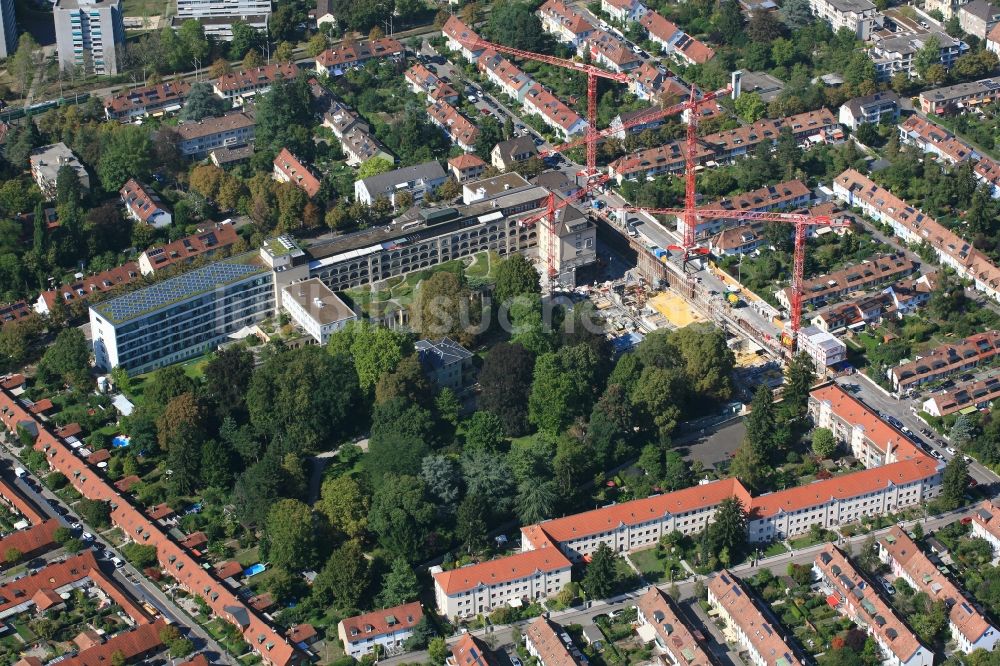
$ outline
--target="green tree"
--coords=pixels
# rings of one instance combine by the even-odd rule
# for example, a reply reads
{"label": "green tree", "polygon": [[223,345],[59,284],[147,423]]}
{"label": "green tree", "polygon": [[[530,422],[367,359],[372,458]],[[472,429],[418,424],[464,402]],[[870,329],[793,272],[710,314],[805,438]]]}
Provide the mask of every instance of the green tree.
{"label": "green tree", "polygon": [[708,536],[714,552],[721,553],[724,549],[730,554],[731,564],[740,561],[747,547],[747,534],[748,512],[737,497],[729,497],[722,500],[715,512],[713,522],[708,529]]}
{"label": "green tree", "polygon": [[738,479],[751,491],[758,491],[762,489],[769,474],[769,470],[766,460],[762,458],[757,450],[745,440],[735,452],[730,468],[730,474]]}
{"label": "green tree", "polygon": [[362,163],[358,168],[357,179],[361,180],[375,176],[392,170],[395,166],[393,162],[385,158],[379,157],[373,157]]}
{"label": "green tree", "polygon": [[377,404],[373,410],[372,425],[368,452],[362,463],[374,485],[377,489],[387,475],[411,473],[420,469],[421,462],[430,450],[430,446],[434,441],[433,433],[435,425],[429,411],[398,398]]}
{"label": "green tree", "polygon": [[815,455],[821,458],[830,458],[837,449],[837,443],[832,431],[827,428],[817,428],[813,431],[812,438],[812,449]]}
{"label": "green tree", "polygon": [[411,562],[419,558],[425,551],[426,541],[434,522],[434,508],[426,499],[422,482],[414,476],[396,476],[384,481],[373,497],[369,520],[372,531],[378,536],[380,544],[395,557],[401,557]]}
{"label": "green tree", "polygon": [[491,152],[494,146],[504,140],[504,134],[502,126],[491,116],[487,116],[477,122],[477,127],[479,131],[475,142],[474,149],[475,154],[488,163],[491,158]]}
{"label": "green tree", "polygon": [[466,423],[465,427],[466,439],[465,448],[481,448],[491,451],[498,451],[506,440],[505,431],[502,420],[493,413],[484,411],[476,411]]}
{"label": "green tree", "polygon": [[762,384],[757,390],[751,402],[750,413],[745,419],[746,431],[746,441],[755,451],[761,460],[767,461],[774,452],[775,444],[775,433],[777,429],[777,425],[772,392],[767,386]]}
{"label": "green tree", "polygon": [[179,115],[180,119],[186,121],[198,121],[208,117],[218,115],[224,111],[223,101],[215,95],[211,85],[206,82],[196,82],[191,85],[187,100]]}
{"label": "green tree", "polygon": [[554,481],[538,479],[526,479],[519,484],[517,489],[516,506],[518,516],[523,524],[534,524],[553,517],[559,499]]}
{"label": "green tree", "polygon": [[733,45],[742,44],[745,38],[743,27],[744,20],[739,4],[736,0],[725,0],[718,5],[719,9],[714,17],[713,22],[722,42]]}
{"label": "green tree", "polygon": [[428,655],[433,666],[442,666],[445,662],[450,653],[444,638],[440,637],[435,637],[428,643]]}
{"label": "green tree", "polygon": [[932,66],[941,63],[941,55],[940,51],[941,47],[940,41],[937,36],[933,35],[925,41],[923,46],[916,53],[913,60],[914,68],[921,78],[927,80],[929,71]]}
{"label": "green tree", "polygon": [[588,414],[593,405],[594,391],[598,383],[599,359],[589,346],[583,344],[570,347],[564,347],[557,352],[541,355],[536,362],[529,401],[529,414],[532,421],[540,428],[554,434],[563,431],[576,417]]}
{"label": "green tree", "polygon": [[327,604],[332,603],[337,608],[344,611],[350,611],[358,607],[364,594],[371,582],[371,566],[365,555],[363,547],[355,540],[349,540],[333,552],[322,569],[318,574],[313,586],[313,594]]}
{"label": "green tree", "polygon": [[602,542],[592,556],[591,560],[587,567],[586,573],[582,582],[582,586],[590,599],[605,599],[613,593],[618,579],[616,566],[617,555],[606,543]]}
{"label": "green tree", "polygon": [[379,595],[379,602],[385,607],[397,606],[418,599],[420,591],[420,585],[412,566],[404,558],[397,558],[393,560],[390,570],[382,577],[382,589]]}
{"label": "green tree", "polygon": [[485,28],[485,32],[492,41],[516,48],[536,52],[544,50],[545,38],[540,20],[528,3],[515,0],[503,0],[492,6],[490,16]]}
{"label": "green tree", "polygon": [[70,384],[84,389],[90,382],[89,347],[82,331],[75,327],[61,330],[52,345],[47,348],[40,361],[38,371],[38,377],[41,382],[50,386],[60,383]]}
{"label": "green tree", "polygon": [[276,152],[285,147],[301,159],[310,160],[315,151],[311,130],[312,122],[311,99],[310,88],[304,76],[285,78],[279,77],[272,85],[269,91],[257,97],[255,117],[256,122],[255,145],[259,147],[266,147]]}
{"label": "green tree", "polygon": [[524,294],[539,294],[541,290],[539,275],[530,261],[519,253],[514,253],[499,262],[496,268],[496,283],[493,293],[496,303],[501,304],[505,303],[517,296]]}
{"label": "green tree", "polygon": [[399,397],[409,403],[428,408],[432,406],[434,395],[433,390],[426,376],[418,355],[414,353],[402,359],[394,369],[383,374],[379,379],[375,388],[375,404],[383,403]]}
{"label": "green tree", "polygon": [[468,552],[475,552],[483,548],[486,544],[488,509],[481,497],[471,494],[466,496],[458,507],[456,518],[456,536]]}
{"label": "green tree", "polygon": [[464,278],[449,271],[442,271],[434,274],[420,284],[416,294],[411,323],[423,339],[437,339],[443,337],[451,337],[464,344],[469,344],[475,339],[470,325],[475,322],[470,306],[470,291],[464,283]]}
{"label": "green tree", "polygon": [[428,494],[436,500],[443,513],[450,515],[454,512],[462,491],[462,481],[460,465],[454,458],[439,454],[431,454],[423,458],[420,470],[420,477]]}
{"label": "green tree", "polygon": [[975,419],[969,415],[965,414],[960,414],[955,421],[949,432],[949,437],[954,446],[961,449],[970,443],[976,437],[978,428]]}
{"label": "green tree", "polygon": [[752,92],[741,94],[735,101],[736,111],[740,118],[749,123],[752,123],[766,116],[767,112],[767,106],[761,99],[758,93]]}
{"label": "green tree", "polygon": [[810,389],[815,381],[815,364],[807,354],[801,352],[793,357],[786,370],[785,382],[782,394],[782,407],[786,414],[793,418],[802,418],[806,413]]}
{"label": "green tree", "polygon": [[360,482],[352,476],[344,475],[325,479],[321,487],[321,497],[316,507],[326,515],[332,526],[352,539],[356,539],[365,534],[368,522],[368,513],[370,506],[370,495]]}
{"label": "green tree", "polygon": [[258,49],[262,39],[261,33],[241,19],[233,22],[231,28],[233,37],[229,45],[229,54],[231,60],[240,60],[250,51]]}
{"label": "green tree", "polygon": [[110,515],[111,511],[109,503],[105,501],[85,498],[79,501],[76,508],[77,512],[90,527],[97,529],[103,529],[111,525]]}
{"label": "green tree", "polygon": [[275,504],[269,512],[264,531],[267,541],[267,554],[273,565],[293,571],[297,571],[313,566],[317,557],[316,529],[311,510],[309,506],[295,499],[283,499]]}
{"label": "green tree", "polygon": [[946,511],[961,506],[968,483],[968,466],[962,455],[956,455],[947,463],[942,476],[942,492],[939,500]]}
{"label": "green tree", "polygon": [[100,158],[97,163],[97,172],[104,190],[108,192],[117,192],[129,178],[144,180],[148,179],[152,163],[152,144],[148,131],[138,126],[129,124],[120,126],[110,134],[102,147]]}
{"label": "green tree", "polygon": [[372,391],[382,374],[393,370],[403,358],[411,354],[413,350],[412,342],[408,334],[362,321],[354,321],[330,336],[327,349],[332,356],[340,355],[352,360],[361,389],[367,392]]}

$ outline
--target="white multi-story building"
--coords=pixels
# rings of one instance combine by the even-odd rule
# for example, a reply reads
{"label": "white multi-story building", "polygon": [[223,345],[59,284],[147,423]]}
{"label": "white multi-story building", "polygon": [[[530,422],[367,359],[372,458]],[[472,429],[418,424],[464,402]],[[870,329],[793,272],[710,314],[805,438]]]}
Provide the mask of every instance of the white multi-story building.
{"label": "white multi-story building", "polygon": [[973,515],[972,528],[972,536],[983,539],[990,543],[993,549],[994,555],[1000,554],[1000,508],[996,507],[991,501],[985,500],[977,509]]}
{"label": "white multi-story building", "polygon": [[448,179],[445,172],[437,160],[398,169],[354,182],[356,200],[371,206],[379,197],[385,197],[395,206],[395,195],[404,191],[412,193],[414,202],[422,201],[426,193],[432,192]]}
{"label": "white multi-story building", "polygon": [[709,604],[719,611],[719,616],[736,637],[739,646],[748,653],[754,666],[801,666],[803,662],[782,635],[781,630],[758,606],[750,590],[732,573],[724,569],[709,579],[707,587],[707,599]]}
{"label": "white multi-story building", "polygon": [[83,191],[90,191],[90,179],[87,170],[74,153],[62,142],[36,148],[32,151],[29,158],[30,168],[33,179],[47,200],[53,200],[56,195],[58,172],[63,167],[69,167],[76,175]]}
{"label": "white multi-story building", "polygon": [[198,159],[205,157],[214,149],[222,147],[232,148],[249,144],[254,140],[256,123],[253,114],[246,111],[231,111],[221,116],[205,118],[199,121],[183,122],[175,128],[179,138],[178,147],[182,155]]}
{"label": "white multi-story building", "polygon": [[821,330],[813,326],[807,326],[800,330],[798,336],[798,343],[800,350],[808,355],[813,361],[818,372],[824,372],[826,368],[842,362],[847,358],[846,344],[830,333]]}
{"label": "white multi-story building", "polygon": [[228,41],[232,39],[232,24],[239,19],[257,30],[266,31],[271,11],[271,0],[177,0],[177,19],[181,21],[189,19],[196,19],[203,25],[206,35],[212,35],[218,39]]}
{"label": "white multi-story building", "polygon": [[558,593],[571,579],[572,565],[557,547],[550,546],[434,574],[434,588],[438,612],[450,618],[465,618],[487,613],[512,601],[528,600],[533,601],[550,597]]}
{"label": "white multi-story building", "polygon": [[915,590],[925,593],[931,601],[942,601],[948,607],[950,632],[961,652],[970,653],[977,649],[992,651],[1000,638],[1000,634],[972,604],[944,572],[939,570],[908,535],[899,526],[895,526],[878,543],[880,559],[890,566],[893,574],[904,579]]}
{"label": "white multi-story building", "polygon": [[318,278],[312,278],[282,288],[281,306],[298,325],[315,340],[317,344],[326,345],[331,335],[344,327],[350,322],[358,319],[358,315]]}
{"label": "white multi-story building", "polygon": [[899,116],[899,97],[894,91],[882,91],[868,96],[855,98],[847,101],[839,108],[839,122],[854,131],[863,123],[877,124],[886,120],[896,120]]}
{"label": "white multi-story building", "polygon": [[413,634],[413,629],[424,616],[420,602],[413,602],[407,604],[375,611],[341,620],[338,624],[338,635],[348,656],[360,660],[364,655],[371,654],[377,646],[381,647],[383,656],[401,653],[405,641]]}
{"label": "white multi-story building", "polygon": [[863,41],[867,41],[875,30],[882,26],[884,17],[877,10],[876,6],[868,0],[810,0],[810,5],[813,15],[829,23],[834,32],[846,28],[855,34],[857,38]]}
{"label": "white multi-story building", "polygon": [[58,0],[53,7],[53,13],[60,69],[80,68],[85,72],[100,75],[113,75],[119,73],[120,49],[124,46],[125,38],[122,9],[122,0]]}
{"label": "white multi-story building", "polygon": [[167,280],[94,305],[89,310],[96,365],[106,371],[118,366],[132,373],[141,373],[185,360],[213,349],[234,333],[273,314],[275,309],[274,273],[258,253],[247,253],[201,267]]}
{"label": "white multi-story building", "polygon": [[18,43],[18,27],[16,21],[14,6],[14,0],[0,0],[0,34],[0,58],[5,58],[15,53]]}
{"label": "white multi-story building", "polygon": [[877,79],[881,81],[889,81],[895,74],[904,73],[910,78],[917,78],[919,74],[914,67],[916,55],[933,36],[938,41],[940,50],[939,62],[949,71],[958,58],[968,52],[970,47],[962,40],[953,38],[943,31],[935,30],[930,32],[919,34],[896,35],[877,38],[868,52],[869,57],[875,64]]}

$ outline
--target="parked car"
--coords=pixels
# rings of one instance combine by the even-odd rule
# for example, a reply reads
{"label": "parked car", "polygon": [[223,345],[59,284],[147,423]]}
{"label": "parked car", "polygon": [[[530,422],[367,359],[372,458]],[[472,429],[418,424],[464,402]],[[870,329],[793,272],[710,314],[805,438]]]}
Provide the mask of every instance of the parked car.
{"label": "parked car", "polygon": [[81,535],[81,539],[85,542],[89,542],[94,540],[94,535],[88,532],[83,532]]}
{"label": "parked car", "polygon": [[508,654],[512,666],[523,666],[521,661],[517,655],[513,654]]}
{"label": "parked car", "polygon": [[932,456],[940,460],[944,460],[944,456],[938,451],[936,450],[932,450],[931,453]]}
{"label": "parked car", "polygon": [[951,446],[946,446],[945,449],[949,454],[954,455],[952,456],[957,455],[957,451]]}
{"label": "parked car", "polygon": [[896,592],[894,586],[885,578],[883,577],[878,580],[888,595],[893,596]]}

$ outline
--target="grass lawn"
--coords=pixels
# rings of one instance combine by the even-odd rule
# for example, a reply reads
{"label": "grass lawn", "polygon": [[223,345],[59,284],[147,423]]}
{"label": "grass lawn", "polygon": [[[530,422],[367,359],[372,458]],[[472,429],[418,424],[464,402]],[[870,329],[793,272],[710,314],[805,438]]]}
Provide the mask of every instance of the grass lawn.
{"label": "grass lawn", "polygon": [[240,565],[246,568],[259,562],[258,547],[255,546],[250,548],[244,549],[236,552],[232,559],[240,563]]}
{"label": "grass lawn", "polygon": [[26,622],[14,622],[14,626],[16,631],[26,643],[31,643],[35,641],[37,637],[28,627]]}
{"label": "grass lawn", "polygon": [[763,557],[770,557],[782,554],[788,552],[786,547],[783,542],[778,541],[771,544],[767,549],[763,551]]}
{"label": "grass lawn", "polygon": [[675,570],[675,577],[684,577],[685,571],[678,557],[661,555],[655,547],[631,553],[629,557],[647,580],[651,582],[660,582],[670,579],[667,571],[668,565]]}
{"label": "grass lawn", "polygon": [[789,541],[789,543],[793,549],[799,549],[826,542],[827,540],[826,535],[822,535],[818,538],[816,538],[811,534],[807,534],[803,536]]}
{"label": "grass lawn", "polygon": [[124,0],[123,5],[123,14],[126,16],[151,16],[164,15],[167,11],[168,4],[171,4],[170,0]]}

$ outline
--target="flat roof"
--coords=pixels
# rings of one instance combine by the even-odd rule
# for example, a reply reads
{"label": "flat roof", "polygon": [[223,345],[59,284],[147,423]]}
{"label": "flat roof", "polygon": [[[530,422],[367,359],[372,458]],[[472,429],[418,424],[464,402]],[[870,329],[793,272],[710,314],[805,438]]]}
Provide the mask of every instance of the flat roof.
{"label": "flat roof", "polygon": [[270,270],[262,261],[257,252],[251,252],[209,264],[186,273],[93,306],[93,310],[113,324],[120,324],[160,309],[182,300],[205,293],[222,286],[237,282],[252,275],[265,273]]}
{"label": "flat roof", "polygon": [[331,290],[317,277],[283,287],[283,303],[285,298],[293,300],[313,319],[321,325],[327,325],[355,317],[355,313]]}

